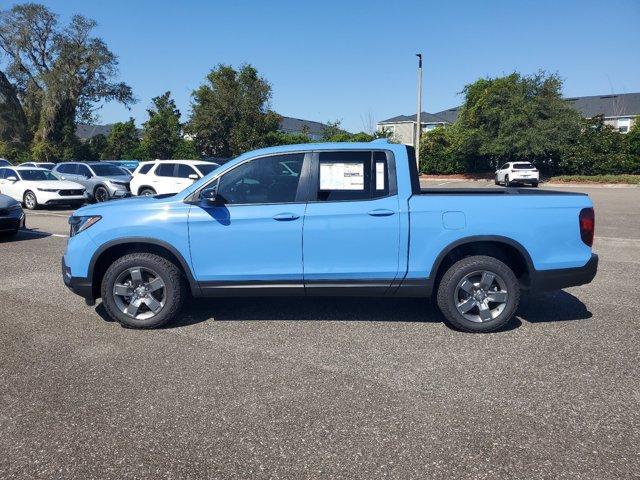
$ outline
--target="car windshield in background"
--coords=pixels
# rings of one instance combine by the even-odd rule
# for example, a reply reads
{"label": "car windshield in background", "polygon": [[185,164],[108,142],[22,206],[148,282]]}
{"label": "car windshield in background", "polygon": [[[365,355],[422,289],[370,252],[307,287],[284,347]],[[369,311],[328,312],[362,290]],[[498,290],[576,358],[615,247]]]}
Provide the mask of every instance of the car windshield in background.
{"label": "car windshield in background", "polygon": [[103,164],[91,164],[90,166],[91,168],[97,176],[122,176],[126,174],[121,168],[109,163],[105,163]]}
{"label": "car windshield in background", "polygon": [[535,167],[530,163],[517,163],[513,164],[513,169],[525,170],[528,169],[534,169]]}
{"label": "car windshield in background", "polygon": [[46,170],[40,170],[35,169],[31,170],[17,170],[22,180],[27,181],[40,181],[53,180],[57,180],[59,179],[50,172]]}
{"label": "car windshield in background", "polygon": [[219,167],[219,165],[213,163],[209,165],[205,164],[196,165],[196,167],[204,177]]}
{"label": "car windshield in background", "polygon": [[54,168],[55,164],[53,163],[41,163],[37,165],[40,168],[44,168],[50,170],[53,168]]}

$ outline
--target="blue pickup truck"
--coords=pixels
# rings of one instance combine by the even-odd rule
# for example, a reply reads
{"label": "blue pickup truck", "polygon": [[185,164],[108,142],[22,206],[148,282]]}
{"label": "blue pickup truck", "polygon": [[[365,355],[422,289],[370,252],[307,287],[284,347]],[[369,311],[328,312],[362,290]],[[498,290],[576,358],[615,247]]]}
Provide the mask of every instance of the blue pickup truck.
{"label": "blue pickup truck", "polygon": [[435,297],[445,319],[455,328],[476,333],[497,330],[513,317],[522,291],[552,290],[591,282],[596,274],[598,259],[592,252],[594,213],[590,199],[584,194],[519,188],[425,189],[420,187],[413,148],[381,141],[366,143],[326,143],[281,146],[248,152],[222,166],[178,194],[129,199],[82,207],[70,217],[70,238],[61,264],[64,283],[92,306],[100,296],[108,314],[123,325],[136,328],[155,328],[175,319],[189,293],[194,297],[295,295],[336,296]]}

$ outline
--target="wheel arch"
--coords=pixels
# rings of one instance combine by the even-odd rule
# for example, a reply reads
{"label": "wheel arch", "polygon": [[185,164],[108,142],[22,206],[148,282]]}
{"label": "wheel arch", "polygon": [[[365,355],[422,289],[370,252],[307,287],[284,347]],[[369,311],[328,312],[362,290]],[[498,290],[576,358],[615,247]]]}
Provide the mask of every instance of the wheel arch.
{"label": "wheel arch", "polygon": [[493,235],[482,235],[462,238],[455,241],[446,246],[436,258],[429,274],[432,292],[437,288],[438,283],[448,268],[460,259],[474,255],[484,255],[491,256],[506,263],[514,272],[524,289],[529,287],[531,275],[535,270],[531,257],[525,247],[515,240],[508,237]]}
{"label": "wheel arch", "polygon": [[115,240],[104,244],[94,253],[89,264],[88,277],[91,281],[92,289],[94,298],[100,298],[100,286],[104,275],[109,265],[116,259],[126,254],[138,252],[154,253],[171,261],[182,271],[189,284],[192,294],[196,296],[200,294],[200,289],[188,263],[181,253],[174,247],[168,243],[157,239],[142,237],[129,237]]}

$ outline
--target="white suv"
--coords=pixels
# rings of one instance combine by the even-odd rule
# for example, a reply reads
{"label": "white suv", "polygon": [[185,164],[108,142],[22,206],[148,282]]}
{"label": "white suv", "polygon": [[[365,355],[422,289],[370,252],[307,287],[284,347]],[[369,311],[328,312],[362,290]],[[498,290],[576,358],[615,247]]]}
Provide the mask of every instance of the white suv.
{"label": "white suv", "polygon": [[511,186],[515,183],[526,183],[530,184],[534,187],[537,187],[539,182],[539,172],[531,162],[509,162],[504,164],[501,168],[496,171],[495,180],[495,185],[503,184],[507,187]]}
{"label": "white suv", "polygon": [[218,164],[204,161],[186,160],[157,160],[149,162],[141,162],[134,171],[130,184],[131,194],[138,195],[174,194],[181,191],[212,171],[218,168]]}

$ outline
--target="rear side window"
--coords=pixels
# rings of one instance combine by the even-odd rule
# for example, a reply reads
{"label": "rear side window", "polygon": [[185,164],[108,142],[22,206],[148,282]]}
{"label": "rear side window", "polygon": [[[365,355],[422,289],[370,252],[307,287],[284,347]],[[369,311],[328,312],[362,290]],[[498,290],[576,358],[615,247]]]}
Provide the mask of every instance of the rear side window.
{"label": "rear side window", "polygon": [[158,176],[169,177],[175,177],[174,171],[175,169],[175,165],[177,164],[171,163],[160,163],[156,169],[154,173]]}
{"label": "rear side window", "polygon": [[384,152],[351,151],[323,152],[319,154],[319,163],[317,197],[317,201],[367,200],[387,196],[389,192],[389,179],[387,159]]}
{"label": "rear side window", "polygon": [[146,164],[142,166],[138,172],[138,173],[143,174],[147,174],[151,168],[152,168],[153,164]]}
{"label": "rear side window", "polygon": [[198,175],[197,174],[193,169],[193,168],[188,165],[184,164],[177,164],[177,174],[176,176],[180,178],[188,178],[190,174],[191,175],[194,174]]}

